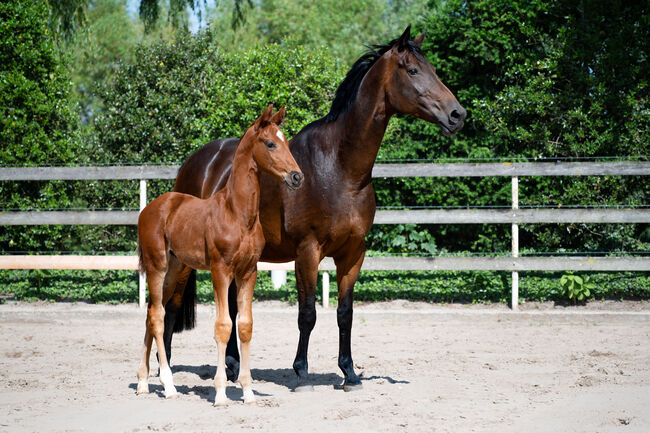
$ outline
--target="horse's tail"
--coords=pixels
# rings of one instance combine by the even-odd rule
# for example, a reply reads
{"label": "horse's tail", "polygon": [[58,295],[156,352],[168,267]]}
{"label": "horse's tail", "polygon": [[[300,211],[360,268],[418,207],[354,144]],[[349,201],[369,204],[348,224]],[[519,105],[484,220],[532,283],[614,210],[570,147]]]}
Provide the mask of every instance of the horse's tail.
{"label": "horse's tail", "polygon": [[173,333],[179,333],[185,330],[189,330],[194,328],[196,323],[196,305],[197,301],[196,290],[196,270],[192,269],[188,278],[183,295],[181,308],[176,312],[176,316],[174,324]]}
{"label": "horse's tail", "polygon": [[144,262],[143,251],[139,236],[138,237],[137,248],[139,261],[138,262],[138,268],[139,272],[144,274],[145,272],[145,267]]}

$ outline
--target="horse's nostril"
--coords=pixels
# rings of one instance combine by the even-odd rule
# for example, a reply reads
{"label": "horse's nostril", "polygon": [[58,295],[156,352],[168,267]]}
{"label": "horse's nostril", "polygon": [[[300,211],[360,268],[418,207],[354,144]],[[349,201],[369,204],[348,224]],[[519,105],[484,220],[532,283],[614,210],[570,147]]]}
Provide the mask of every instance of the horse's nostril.
{"label": "horse's nostril", "polygon": [[292,184],[295,186],[300,186],[303,180],[304,176],[302,173],[293,171],[291,174],[291,176]]}
{"label": "horse's nostril", "polygon": [[458,110],[454,109],[449,115],[449,120],[450,124],[454,125],[455,124],[462,118],[461,114]]}

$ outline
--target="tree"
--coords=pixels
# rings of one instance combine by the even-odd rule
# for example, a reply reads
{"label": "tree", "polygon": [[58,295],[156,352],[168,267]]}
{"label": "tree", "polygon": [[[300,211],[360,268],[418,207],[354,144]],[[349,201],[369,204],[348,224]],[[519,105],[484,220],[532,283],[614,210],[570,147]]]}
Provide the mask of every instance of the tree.
{"label": "tree", "polygon": [[[616,0],[553,1],[531,0],[513,1],[507,0],[481,1],[448,0],[431,10],[421,26],[430,29],[423,48],[447,85],[451,88],[468,111],[466,126],[452,141],[440,137],[432,126],[406,118],[395,122],[379,156],[386,158],[508,158],[645,156],[650,151],[650,100],[648,91],[650,27],[650,9],[645,1],[634,3]],[[648,183],[637,177],[609,177],[605,178],[526,178],[521,185],[520,205],[581,205],[646,204],[650,191]],[[382,205],[509,205],[507,179],[461,180],[403,180],[382,198]],[[603,251],[648,249],[639,240],[643,225],[603,226],[573,224],[564,226],[523,225],[522,244],[543,251],[558,249]],[[505,228],[496,226],[432,227],[438,245],[447,248],[507,251],[509,239]]]}

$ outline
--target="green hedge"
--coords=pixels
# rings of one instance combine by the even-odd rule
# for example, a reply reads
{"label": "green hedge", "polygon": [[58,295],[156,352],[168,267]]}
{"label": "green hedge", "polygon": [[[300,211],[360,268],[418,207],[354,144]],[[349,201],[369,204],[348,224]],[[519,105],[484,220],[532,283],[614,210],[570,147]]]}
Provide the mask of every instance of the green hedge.
{"label": "green hedge", "polygon": [[[355,288],[355,301],[383,301],[399,299],[440,303],[478,303],[509,302],[511,286],[510,272],[422,272],[362,271]],[[52,270],[18,271],[0,270],[0,287],[1,299],[98,302],[109,303],[138,302],[138,275],[131,271],[56,271]],[[625,300],[650,299],[650,272],[623,272],[619,273],[589,273],[590,280],[595,286],[589,299],[594,300],[608,299]],[[520,282],[520,300],[525,301],[567,301],[561,293],[560,278],[562,274],[557,272],[522,272]],[[273,288],[269,272],[259,272],[254,298],[258,300],[280,300],[295,303],[297,299],[294,273],[289,271],[287,284],[279,289]],[[197,298],[200,303],[214,303],[214,297],[209,272],[199,272],[197,276]],[[330,301],[336,303],[337,295],[335,278],[331,278]],[[320,285],[316,293],[318,303],[322,300]]]}

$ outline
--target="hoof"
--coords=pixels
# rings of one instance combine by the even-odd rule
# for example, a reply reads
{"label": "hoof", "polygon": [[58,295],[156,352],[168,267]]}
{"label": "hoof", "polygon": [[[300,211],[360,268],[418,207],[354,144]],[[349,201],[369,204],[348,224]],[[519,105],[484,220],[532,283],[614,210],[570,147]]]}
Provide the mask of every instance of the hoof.
{"label": "hoof", "polygon": [[309,384],[301,384],[303,385],[299,385],[294,388],[294,392],[300,393],[305,392],[312,392],[315,390],[314,389],[313,385]]}
{"label": "hoof", "polygon": [[239,373],[239,362],[235,358],[227,355],[225,360],[226,366],[226,373],[227,379],[233,383],[237,381]]}
{"label": "hoof", "polygon": [[165,394],[165,398],[168,399],[175,399],[179,397],[179,393],[175,391],[172,392],[166,393]]}
{"label": "hoof", "polygon": [[345,392],[359,391],[363,389],[363,386],[361,382],[358,383],[344,384],[343,383],[342,387]]}
{"label": "hoof", "polygon": [[136,395],[147,394],[149,393],[149,390],[148,383],[144,382],[145,383],[138,383],[137,389],[136,391]]}
{"label": "hoof", "polygon": [[218,407],[223,407],[228,405],[228,400],[226,399],[216,399],[213,406]]}
{"label": "hoof", "polygon": [[255,397],[251,397],[253,398],[245,398],[244,400],[244,404],[249,405],[257,405],[257,401],[256,401]]}

